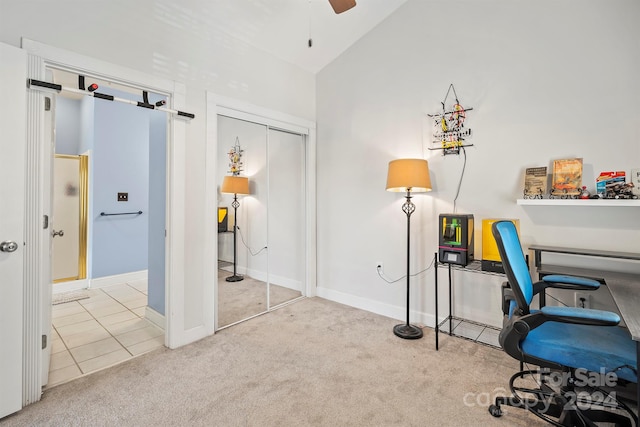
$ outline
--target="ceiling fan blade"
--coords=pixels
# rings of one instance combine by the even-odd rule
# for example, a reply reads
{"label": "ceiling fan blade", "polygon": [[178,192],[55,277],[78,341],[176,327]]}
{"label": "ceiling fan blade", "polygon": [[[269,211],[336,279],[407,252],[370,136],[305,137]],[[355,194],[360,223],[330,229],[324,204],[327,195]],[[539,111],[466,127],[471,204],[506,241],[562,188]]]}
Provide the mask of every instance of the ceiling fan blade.
{"label": "ceiling fan blade", "polygon": [[339,14],[348,10],[356,6],[356,1],[354,0],[328,0],[331,5],[333,9],[336,14]]}

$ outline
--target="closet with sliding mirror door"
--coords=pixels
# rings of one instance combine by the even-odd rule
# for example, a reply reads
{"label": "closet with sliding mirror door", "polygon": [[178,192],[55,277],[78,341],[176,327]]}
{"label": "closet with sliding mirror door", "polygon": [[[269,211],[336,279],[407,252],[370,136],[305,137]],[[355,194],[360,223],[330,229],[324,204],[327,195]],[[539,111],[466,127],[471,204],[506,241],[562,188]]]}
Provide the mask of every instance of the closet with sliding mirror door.
{"label": "closet with sliding mirror door", "polygon": [[268,134],[268,188],[269,192],[268,225],[268,245],[269,255],[268,259],[269,307],[272,308],[302,296],[304,290],[305,268],[305,150],[304,139],[302,135],[287,132],[269,127]]}
{"label": "closet with sliding mirror door", "polygon": [[217,330],[258,315],[303,296],[305,276],[305,136],[250,121],[219,115],[217,120],[218,253]]}

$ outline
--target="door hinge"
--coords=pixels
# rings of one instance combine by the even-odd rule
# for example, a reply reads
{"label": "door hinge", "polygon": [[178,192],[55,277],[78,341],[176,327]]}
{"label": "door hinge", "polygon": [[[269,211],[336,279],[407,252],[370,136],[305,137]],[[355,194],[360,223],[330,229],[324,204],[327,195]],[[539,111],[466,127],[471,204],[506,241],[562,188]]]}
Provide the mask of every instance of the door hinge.
{"label": "door hinge", "polygon": [[43,215],[43,229],[48,229],[49,223],[49,219],[48,215]]}
{"label": "door hinge", "polygon": [[51,109],[51,98],[47,97],[44,98],[45,102],[45,111],[50,111]]}
{"label": "door hinge", "polygon": [[47,335],[42,335],[42,349],[44,350],[47,346]]}

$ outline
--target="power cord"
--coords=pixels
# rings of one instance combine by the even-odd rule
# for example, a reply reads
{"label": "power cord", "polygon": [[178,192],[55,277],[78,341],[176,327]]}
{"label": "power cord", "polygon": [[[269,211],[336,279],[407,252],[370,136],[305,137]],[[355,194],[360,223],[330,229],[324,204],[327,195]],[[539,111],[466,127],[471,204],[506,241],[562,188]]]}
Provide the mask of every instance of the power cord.
{"label": "power cord", "polygon": [[251,256],[255,256],[259,254],[263,251],[267,249],[267,246],[262,247],[261,249],[254,253],[251,248],[247,245],[244,239],[244,237],[241,230],[239,226],[236,225],[236,227],[239,232],[241,239],[242,242],[246,249],[250,252]]}
{"label": "power cord", "polygon": [[[378,274],[381,279],[390,284],[396,283],[397,282],[406,278],[407,276],[405,275],[397,279],[393,280],[388,279],[384,274],[382,270],[382,266],[378,265],[376,268]],[[410,274],[410,277],[414,277],[419,275],[427,271],[432,268],[435,260],[434,258],[429,265],[424,269],[413,274]]]}
{"label": "power cord", "polygon": [[466,167],[467,158],[466,153],[464,146],[461,146],[461,147],[464,157],[463,167],[461,173],[456,193],[453,203],[453,212],[456,213],[456,204],[460,191]]}
{"label": "power cord", "polygon": [[549,294],[546,295],[546,296],[554,300],[563,306],[568,307],[568,305],[559,299]]}

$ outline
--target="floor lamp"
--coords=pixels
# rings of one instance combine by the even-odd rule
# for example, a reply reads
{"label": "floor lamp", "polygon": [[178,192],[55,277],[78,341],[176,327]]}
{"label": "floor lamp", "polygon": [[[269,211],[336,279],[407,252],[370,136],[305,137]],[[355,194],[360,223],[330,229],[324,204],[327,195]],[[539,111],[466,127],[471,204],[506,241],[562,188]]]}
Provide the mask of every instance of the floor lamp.
{"label": "floor lamp", "polygon": [[404,339],[420,339],[423,335],[422,329],[409,323],[410,299],[410,216],[415,210],[415,205],[411,202],[412,193],[431,191],[431,185],[429,173],[428,162],[423,159],[400,159],[389,162],[386,191],[395,192],[406,192],[405,196],[406,200],[402,206],[402,210],[406,214],[407,220],[407,252],[406,267],[407,271],[406,278],[406,323],[397,325],[393,329],[395,335]]}
{"label": "floor lamp", "polygon": [[237,210],[240,205],[238,201],[238,195],[249,195],[249,185],[248,178],[234,175],[231,176],[224,176],[221,188],[221,192],[235,195],[234,196],[232,206],[234,210],[233,239],[233,275],[226,278],[225,280],[229,282],[237,282],[243,280],[243,276],[237,274]]}

